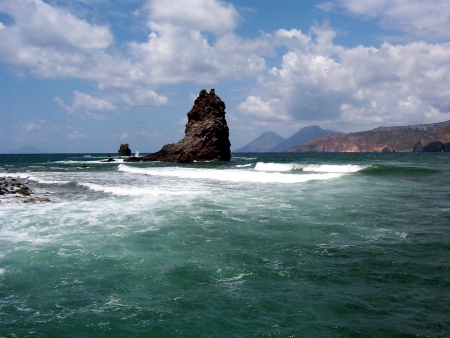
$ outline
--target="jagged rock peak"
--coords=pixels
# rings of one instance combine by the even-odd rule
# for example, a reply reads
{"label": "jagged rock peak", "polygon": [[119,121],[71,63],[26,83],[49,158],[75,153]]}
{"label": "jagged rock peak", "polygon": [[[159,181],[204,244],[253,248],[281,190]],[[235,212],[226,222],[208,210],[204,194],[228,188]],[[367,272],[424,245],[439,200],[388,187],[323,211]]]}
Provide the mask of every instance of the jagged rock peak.
{"label": "jagged rock peak", "polygon": [[129,147],[128,143],[124,144],[121,144],[119,150],[118,149],[118,154],[121,156],[130,156],[131,154],[131,149]]}
{"label": "jagged rock peak", "polygon": [[231,157],[229,134],[229,129],[225,117],[225,103],[215,94],[215,90],[211,89],[209,93],[203,89],[197,97],[191,110],[187,113],[188,121],[186,125],[184,138],[175,144],[168,144],[162,147],[160,151],[148,155],[141,158],[142,161],[152,161],[175,162],[182,163],[198,161],[229,161]]}

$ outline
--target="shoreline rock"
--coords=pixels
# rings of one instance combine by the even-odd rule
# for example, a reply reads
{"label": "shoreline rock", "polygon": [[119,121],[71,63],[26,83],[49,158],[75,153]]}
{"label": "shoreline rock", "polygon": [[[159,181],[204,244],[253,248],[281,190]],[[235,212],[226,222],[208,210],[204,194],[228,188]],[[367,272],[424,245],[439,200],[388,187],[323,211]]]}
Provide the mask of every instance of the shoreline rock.
{"label": "shoreline rock", "polygon": [[7,197],[5,196],[13,197],[26,198],[21,200],[23,203],[40,202],[51,202],[47,197],[30,197],[35,194],[30,188],[27,184],[26,180],[18,178],[8,176],[0,177],[0,197]]}

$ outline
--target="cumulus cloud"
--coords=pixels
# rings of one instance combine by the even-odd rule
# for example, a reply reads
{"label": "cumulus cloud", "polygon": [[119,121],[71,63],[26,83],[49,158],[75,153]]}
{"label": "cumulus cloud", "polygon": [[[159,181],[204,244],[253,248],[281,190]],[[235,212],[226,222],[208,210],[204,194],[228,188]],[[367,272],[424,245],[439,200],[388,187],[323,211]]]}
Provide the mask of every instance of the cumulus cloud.
{"label": "cumulus cloud", "polygon": [[[446,42],[429,43],[430,39],[444,39],[450,36],[449,22],[450,7],[448,2],[441,0],[430,1],[372,0],[362,2],[358,0],[332,0],[320,3],[317,7],[325,11],[340,7],[356,15],[376,18],[387,27],[401,30],[411,37],[420,37],[423,41],[402,44],[384,43],[377,47],[360,46],[349,48],[334,43],[336,32],[328,23],[313,26],[308,32],[292,29],[280,29],[274,32],[267,32],[253,39],[245,39],[234,33],[241,20],[235,7],[227,2],[215,0],[148,0],[141,10],[147,23],[148,35],[144,41],[130,41],[119,47],[114,45],[114,39],[109,27],[92,24],[61,7],[38,0],[0,0],[0,11],[12,17],[11,23],[0,23],[0,57],[3,63],[45,78],[66,78],[85,79],[97,84],[101,99],[75,90],[71,105],[58,98],[54,100],[70,114],[81,118],[100,119],[123,108],[143,108],[169,105],[169,98],[156,93],[161,86],[186,82],[207,84],[255,78],[256,84],[238,106],[238,111],[251,117],[256,122],[327,122],[366,125],[417,123],[433,122],[450,118],[450,44]],[[281,50],[284,55],[275,67],[267,69],[266,58],[274,65]]]}
{"label": "cumulus cloud", "polygon": [[86,135],[77,130],[74,130],[74,131],[68,134],[67,137],[68,138],[73,140],[88,139],[90,138]]}
{"label": "cumulus cloud", "polygon": [[[240,20],[239,14],[232,4],[215,0],[148,0],[142,10],[147,17],[149,32],[147,42],[129,41],[124,49],[110,48],[115,41],[108,26],[94,25],[69,13],[67,9],[38,0],[0,0],[0,11],[8,15],[13,19],[10,25],[0,24],[0,57],[3,62],[42,78],[72,78],[94,81],[102,92],[114,97],[115,101],[125,108],[148,107],[168,105],[168,98],[155,93],[161,85],[188,82],[207,83],[211,84],[224,80],[236,80],[258,76],[266,69],[264,56],[274,52],[273,46],[264,38],[248,40],[236,36],[233,32]],[[66,110],[75,114],[78,110],[74,107]],[[104,115],[94,114],[90,117],[99,117]],[[59,102],[61,107],[68,107]]]}
{"label": "cumulus cloud", "polygon": [[107,101],[93,97],[88,94],[74,91],[74,98],[72,104],[69,106],[64,103],[62,99],[56,97],[55,100],[60,106],[62,108],[68,112],[69,114],[83,119],[86,118],[97,120],[104,119],[106,118],[106,114],[115,112],[119,111],[117,107],[111,103]]}
{"label": "cumulus cloud", "polygon": [[81,64],[86,61],[84,57],[110,46],[113,41],[113,37],[108,27],[93,25],[55,6],[50,5],[40,0],[18,0],[12,1],[0,0],[0,11],[14,19],[14,24],[4,26],[0,30],[0,53],[4,61],[14,65],[30,67],[40,75],[45,76],[47,71],[56,67]]}
{"label": "cumulus cloud", "polygon": [[[338,0],[338,5],[344,8],[354,14],[361,15],[372,18],[378,18],[383,26],[387,28],[400,30],[412,37],[436,40],[443,39],[448,39],[450,36],[450,2],[447,0],[434,0],[430,1],[416,0],[368,0],[364,1],[356,0]],[[322,9],[327,9],[329,2],[327,3],[322,3]]]}
{"label": "cumulus cloud", "polygon": [[117,94],[121,100],[121,101],[126,103],[128,107],[137,108],[156,107],[160,106],[164,106],[168,104],[168,98],[157,94],[151,90],[141,89],[137,88],[139,89],[132,90],[128,92],[123,92]]}
{"label": "cumulus cloud", "polygon": [[237,26],[240,16],[232,4],[214,0],[153,0],[148,3],[148,8],[150,11],[150,19],[148,24],[151,29],[154,29],[158,23],[168,23],[191,30],[200,31],[206,31],[217,35],[221,35],[233,31]]}
{"label": "cumulus cloud", "polygon": [[130,53],[134,59],[134,64],[139,68],[133,74],[138,79],[146,79],[154,84],[171,84],[185,82],[215,83],[222,80],[235,80],[258,75],[265,69],[265,61],[261,54],[273,52],[273,48],[265,39],[245,40],[233,34],[233,30],[237,25],[239,18],[237,11],[231,4],[214,0],[197,0],[193,1],[181,0],[151,0],[147,6],[149,19],[148,26],[151,30],[147,41],[143,43],[133,42],[129,43]]}
{"label": "cumulus cloud", "polygon": [[[265,76],[260,78],[254,91],[258,96],[252,95],[239,105],[240,111],[261,120],[318,121],[344,122],[348,124],[375,126],[381,124],[403,124],[407,121],[414,123],[432,122],[450,118],[449,110],[450,94],[450,43],[433,44],[418,42],[401,45],[383,43],[379,48],[359,46],[354,48],[347,48],[333,43],[334,31],[326,25],[314,28],[306,35],[293,29],[288,35],[286,31],[274,33],[274,39],[283,39],[287,36],[297,40],[297,48],[290,48],[284,55],[280,66],[270,69]],[[295,42],[290,41],[290,45],[294,46]]]}

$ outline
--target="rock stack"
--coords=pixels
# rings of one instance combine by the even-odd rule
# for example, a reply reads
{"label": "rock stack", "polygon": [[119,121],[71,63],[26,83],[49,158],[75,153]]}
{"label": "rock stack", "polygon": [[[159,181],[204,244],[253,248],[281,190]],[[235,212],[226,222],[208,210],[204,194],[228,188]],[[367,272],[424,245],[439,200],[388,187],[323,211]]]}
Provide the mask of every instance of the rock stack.
{"label": "rock stack", "polygon": [[131,155],[131,151],[128,144],[127,143],[125,144],[121,144],[119,150],[118,149],[118,154],[121,156],[129,156]]}
{"label": "rock stack", "polygon": [[130,158],[130,161],[156,161],[186,163],[197,161],[229,161],[231,157],[229,134],[229,129],[225,117],[225,104],[215,93],[214,89],[211,89],[209,93],[205,90],[201,90],[191,110],[187,113],[188,121],[186,125],[184,138],[177,143],[165,145],[157,152],[138,158]]}

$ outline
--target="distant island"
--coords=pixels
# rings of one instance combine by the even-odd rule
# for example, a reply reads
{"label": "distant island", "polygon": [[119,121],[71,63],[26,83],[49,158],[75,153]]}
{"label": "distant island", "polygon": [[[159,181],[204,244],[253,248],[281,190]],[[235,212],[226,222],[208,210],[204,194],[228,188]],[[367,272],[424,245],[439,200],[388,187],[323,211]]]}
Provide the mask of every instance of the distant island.
{"label": "distant island", "polygon": [[13,151],[9,152],[9,154],[45,154],[45,152],[32,145],[27,144]]}
{"label": "distant island", "polygon": [[315,125],[302,128],[297,132],[286,139],[279,135],[273,132],[265,132],[257,138],[241,148],[234,150],[234,152],[279,152],[289,148],[301,145],[313,138],[324,134],[337,135],[342,133],[330,130],[325,130],[316,125]]}
{"label": "distant island", "polygon": [[311,126],[302,128],[296,133],[286,139],[275,133],[271,132],[266,132],[243,147],[234,150],[234,152],[450,152],[450,121],[438,123],[390,127],[380,127],[367,131],[355,132],[346,134],[334,131],[325,130],[317,126]]}
{"label": "distant island", "polygon": [[342,135],[336,135],[324,134],[308,140],[305,144],[283,150],[285,152],[450,152],[450,121],[437,123],[405,126],[389,127],[380,127],[367,131],[355,132]]}

